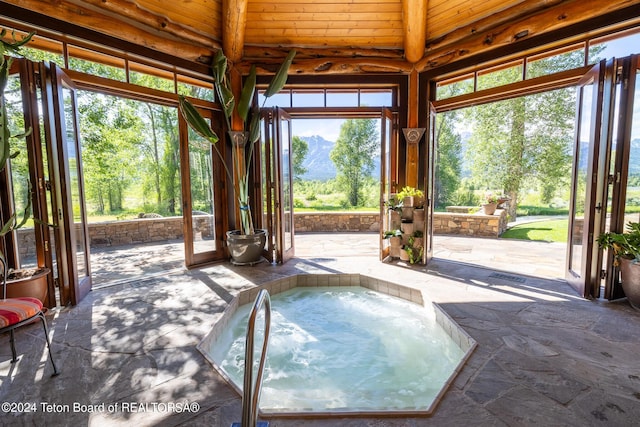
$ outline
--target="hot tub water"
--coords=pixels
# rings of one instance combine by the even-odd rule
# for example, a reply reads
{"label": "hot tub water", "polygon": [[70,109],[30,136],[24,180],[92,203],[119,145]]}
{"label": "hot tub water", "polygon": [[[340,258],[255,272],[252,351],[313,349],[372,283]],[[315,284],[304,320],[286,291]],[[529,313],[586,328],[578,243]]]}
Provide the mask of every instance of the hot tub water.
{"label": "hot tub water", "polygon": [[[360,287],[342,287],[300,287],[272,296],[271,335],[260,403],[260,408],[267,412],[380,411],[426,410],[433,402],[464,356],[464,352],[436,322],[433,310],[408,301]],[[244,365],[244,343],[250,304],[238,308],[229,322],[227,329],[211,346],[209,354],[236,384],[241,388]],[[257,336],[256,349],[261,348],[262,342]],[[259,320],[256,331],[264,330]]]}

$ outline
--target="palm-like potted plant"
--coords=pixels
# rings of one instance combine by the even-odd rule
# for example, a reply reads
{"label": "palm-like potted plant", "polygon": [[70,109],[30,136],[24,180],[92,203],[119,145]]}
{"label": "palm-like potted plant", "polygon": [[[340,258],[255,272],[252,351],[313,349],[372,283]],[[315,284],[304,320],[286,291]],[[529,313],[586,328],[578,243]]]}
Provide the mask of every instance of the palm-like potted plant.
{"label": "palm-like potted plant", "polygon": [[[231,165],[227,165],[218,144],[220,138],[198,111],[184,96],[179,96],[180,111],[191,128],[210,143],[219,157],[231,184],[240,214],[240,229],[227,232],[227,243],[233,264],[252,264],[260,260],[266,237],[266,230],[255,230],[249,204],[250,194],[250,163],[253,156],[254,143],[260,138],[260,108],[252,108],[256,84],[256,68],[252,66],[237,100],[232,90],[227,67],[227,59],[220,49],[215,56],[212,66],[215,92],[222,107],[227,129],[233,145]],[[288,71],[296,52],[292,49],[270,82],[264,94],[265,100],[277,93],[284,87],[288,76]],[[231,117],[237,117],[242,125],[240,129],[232,127],[233,122]],[[237,151],[242,149],[246,150],[244,158]]]}
{"label": "palm-like potted plant", "polygon": [[630,303],[635,309],[640,310],[640,223],[636,222],[629,222],[626,227],[628,231],[623,233],[609,232],[601,234],[596,241],[601,248],[613,250],[615,259],[615,265],[619,266],[620,270],[622,288]]}

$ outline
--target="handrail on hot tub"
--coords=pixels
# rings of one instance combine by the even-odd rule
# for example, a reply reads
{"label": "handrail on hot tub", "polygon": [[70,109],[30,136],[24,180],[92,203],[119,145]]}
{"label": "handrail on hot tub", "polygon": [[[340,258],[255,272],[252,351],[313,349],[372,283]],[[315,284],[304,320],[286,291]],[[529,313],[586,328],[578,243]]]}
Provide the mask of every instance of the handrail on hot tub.
{"label": "handrail on hot tub", "polygon": [[[271,310],[271,306],[269,293],[263,289],[258,293],[249,316],[245,345],[245,364],[242,407],[242,427],[257,427],[258,405],[262,383],[262,379],[268,344],[269,337]],[[255,325],[257,314],[264,304],[265,310],[265,318],[264,339],[256,377],[255,387],[253,381],[253,363],[254,345]],[[261,425],[269,425],[261,422]],[[235,423],[231,427],[239,425]]]}

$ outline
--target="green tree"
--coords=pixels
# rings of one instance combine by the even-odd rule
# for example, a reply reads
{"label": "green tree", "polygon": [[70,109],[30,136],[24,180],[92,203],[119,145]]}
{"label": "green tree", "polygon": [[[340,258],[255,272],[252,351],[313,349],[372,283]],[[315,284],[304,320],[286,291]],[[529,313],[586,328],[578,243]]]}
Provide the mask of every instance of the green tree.
{"label": "green tree", "polygon": [[294,180],[298,181],[301,180],[301,176],[307,173],[307,169],[303,165],[305,159],[307,155],[309,147],[308,148],[308,143],[301,138],[297,136],[292,136],[292,160],[293,168]]}
{"label": "green tree", "polygon": [[139,162],[134,154],[142,140],[142,122],[138,116],[132,101],[105,95],[81,91],[78,97],[78,104],[82,137],[82,152],[85,187],[88,202],[93,210],[103,215],[107,211],[112,213],[121,211],[124,207],[125,192],[132,183]]}
{"label": "green tree", "polygon": [[380,140],[376,120],[370,119],[350,119],[345,121],[340,130],[340,134],[333,149],[329,155],[335,165],[338,172],[337,176],[338,182],[343,190],[347,193],[347,201],[352,206],[360,206],[365,200],[362,193],[362,188],[369,178],[374,167],[374,157],[380,149]]}
{"label": "green tree", "polygon": [[[523,189],[528,186],[541,194],[543,201],[548,202],[561,190],[566,189],[570,180],[575,108],[575,89],[564,89],[496,102],[466,109],[464,113],[474,129],[466,152],[476,187],[502,191],[511,198],[509,214],[514,219],[519,197]],[[583,51],[577,51],[534,62],[527,68],[529,77],[546,75],[582,65]],[[498,86],[515,80],[523,70],[517,66],[486,75],[484,83],[490,87]]]}
{"label": "green tree", "polygon": [[454,112],[449,112],[442,116],[436,117],[436,141],[437,145],[435,167],[435,207],[438,208],[453,203],[454,195],[460,184],[461,165],[462,161],[459,154],[462,148],[461,137],[454,129],[455,120],[451,117],[458,114]]}

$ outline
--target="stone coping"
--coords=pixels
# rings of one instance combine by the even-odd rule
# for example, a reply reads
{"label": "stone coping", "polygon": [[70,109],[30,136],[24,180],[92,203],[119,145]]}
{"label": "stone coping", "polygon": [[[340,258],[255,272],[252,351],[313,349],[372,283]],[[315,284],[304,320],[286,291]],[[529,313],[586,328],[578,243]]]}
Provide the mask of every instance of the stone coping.
{"label": "stone coping", "polygon": [[268,291],[271,296],[298,287],[350,287],[359,286],[378,292],[403,299],[426,308],[431,307],[434,311],[436,321],[459,347],[463,351],[464,355],[431,404],[428,409],[386,410],[324,411],[320,412],[288,411],[266,412],[260,411],[261,417],[267,418],[272,417],[322,418],[333,417],[392,416],[430,416],[442,398],[477,346],[476,341],[468,334],[436,303],[427,304],[420,290],[360,274],[300,274],[274,280],[271,282],[239,292],[228,305],[207,336],[198,344],[197,348],[214,368],[237,393],[242,397],[242,390],[227,374],[210,355],[208,351],[226,329],[233,315],[239,307],[254,302],[260,290],[264,289]]}

